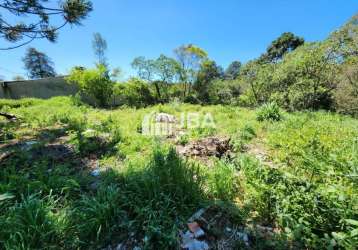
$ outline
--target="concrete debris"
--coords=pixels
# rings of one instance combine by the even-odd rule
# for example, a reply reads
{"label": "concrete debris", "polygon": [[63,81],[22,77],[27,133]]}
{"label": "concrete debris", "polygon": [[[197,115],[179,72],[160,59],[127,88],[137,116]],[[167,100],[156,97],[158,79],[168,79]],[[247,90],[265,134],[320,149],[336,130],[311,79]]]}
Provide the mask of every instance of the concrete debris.
{"label": "concrete debris", "polygon": [[190,231],[194,234],[195,238],[199,238],[205,235],[205,232],[202,230],[197,222],[187,223],[189,230],[190,228]]}
{"label": "concrete debris", "polygon": [[160,113],[156,114],[155,118],[155,122],[166,123],[176,123],[177,121],[175,117],[175,116],[165,113]]}
{"label": "concrete debris", "polygon": [[231,151],[230,139],[228,138],[209,137],[192,142],[188,143],[186,146],[179,146],[178,145],[177,150],[180,155],[198,157],[205,157],[214,156],[220,158],[225,155],[228,155]]}
{"label": "concrete debris", "polygon": [[195,222],[193,221],[198,220],[205,212],[206,210],[207,209],[203,208],[199,210],[190,217],[188,221],[189,223],[191,222]]}
{"label": "concrete debris", "polygon": [[194,234],[188,231],[186,233],[182,235],[182,243],[181,245],[182,249],[191,250],[207,250],[209,249],[209,245],[204,241],[200,241],[196,239],[195,238]]}

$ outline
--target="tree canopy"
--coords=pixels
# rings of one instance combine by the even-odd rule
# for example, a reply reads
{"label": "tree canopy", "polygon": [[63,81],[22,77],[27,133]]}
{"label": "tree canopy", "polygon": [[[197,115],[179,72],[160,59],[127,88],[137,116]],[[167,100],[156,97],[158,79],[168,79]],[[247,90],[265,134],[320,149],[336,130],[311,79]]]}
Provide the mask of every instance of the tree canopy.
{"label": "tree canopy", "polygon": [[293,34],[293,33],[289,32],[285,32],[279,37],[271,43],[267,49],[266,53],[265,53],[261,56],[261,60],[267,62],[276,62],[281,59],[287,53],[294,50],[298,47],[304,44],[304,39]]}
{"label": "tree canopy", "polygon": [[107,66],[107,60],[106,56],[107,44],[106,40],[104,39],[100,33],[96,32],[93,36],[92,45],[94,52],[95,55],[97,59],[97,64],[101,64],[105,66]]}
{"label": "tree canopy", "polygon": [[0,0],[0,9],[7,11],[6,15],[0,15],[0,38],[10,43],[15,43],[15,45],[0,48],[0,50],[5,50],[17,48],[30,43],[31,42],[36,39],[46,39],[51,42],[55,42],[58,35],[58,31],[66,25],[80,25],[83,20],[87,17],[90,11],[92,11],[92,5],[91,1],[85,0],[63,0],[59,1],[39,0]]}
{"label": "tree canopy", "polygon": [[230,80],[236,79],[239,75],[242,64],[240,61],[233,61],[227,68],[225,71],[225,78],[228,79],[232,79]]}
{"label": "tree canopy", "polygon": [[56,73],[53,66],[54,64],[50,58],[44,53],[39,51],[34,48],[28,48],[26,52],[25,56],[23,59],[24,65],[25,63],[25,68],[28,72],[28,75],[30,79],[35,79],[48,77],[52,77],[56,76]]}

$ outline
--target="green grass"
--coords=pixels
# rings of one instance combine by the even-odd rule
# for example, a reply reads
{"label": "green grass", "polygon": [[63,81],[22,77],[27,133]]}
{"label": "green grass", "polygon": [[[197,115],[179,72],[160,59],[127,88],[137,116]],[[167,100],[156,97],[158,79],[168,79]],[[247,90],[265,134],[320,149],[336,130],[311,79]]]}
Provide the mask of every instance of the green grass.
{"label": "green grass", "polygon": [[[0,110],[21,116],[21,122],[11,124],[0,119],[0,147],[12,143],[33,140],[39,142],[30,148],[23,146],[15,148],[11,155],[0,162],[0,195],[4,195],[0,202],[0,249],[97,249],[134,239],[145,249],[175,249],[178,245],[178,231],[186,228],[186,220],[200,208],[215,204],[225,207],[230,207],[233,218],[239,223],[266,225],[278,228],[280,232],[273,240],[255,238],[253,249],[283,248],[304,249],[340,248],[353,249],[357,245],[358,197],[358,120],[348,117],[330,113],[316,112],[285,113],[280,121],[256,120],[256,110],[221,105],[206,106],[172,103],[140,109],[120,108],[113,110],[94,109],[66,97],[58,97],[48,100],[0,100]],[[180,158],[172,148],[174,140],[145,136],[138,132],[144,116],[152,111],[170,113],[179,118],[181,113],[197,112],[203,115],[212,114],[216,127],[208,129],[188,129],[186,135],[179,138],[178,143],[183,145],[193,140],[211,136],[229,136],[236,150],[232,159],[212,159],[213,164]],[[55,160],[47,154],[34,153],[45,152],[47,143],[60,143],[74,148],[74,154],[69,158]],[[248,144],[258,144],[265,149],[275,167],[266,166],[252,155],[244,152]],[[91,167],[86,166],[81,160],[95,157],[102,172],[99,178],[91,176]],[[90,188],[93,183],[97,183],[97,189]],[[7,150],[1,147],[0,154]]]}

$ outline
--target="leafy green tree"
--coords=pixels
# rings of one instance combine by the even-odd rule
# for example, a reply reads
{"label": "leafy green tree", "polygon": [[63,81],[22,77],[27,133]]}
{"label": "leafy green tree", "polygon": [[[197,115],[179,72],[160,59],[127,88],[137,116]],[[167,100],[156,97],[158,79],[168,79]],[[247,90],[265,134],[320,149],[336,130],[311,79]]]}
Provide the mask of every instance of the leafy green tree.
{"label": "leafy green tree", "polygon": [[238,104],[238,99],[241,94],[241,89],[240,82],[239,82],[235,80],[228,80],[216,79],[211,82],[211,83],[208,90],[209,94],[210,103],[215,104],[230,104],[234,105]]}
{"label": "leafy green tree", "polygon": [[146,59],[145,57],[141,56],[140,57],[136,57],[131,64],[132,68],[136,70],[139,77],[140,78],[144,80],[149,82],[153,81],[153,80],[155,76],[155,61],[150,59]]}
{"label": "leafy green tree", "polygon": [[285,54],[294,50],[298,47],[304,44],[304,39],[300,37],[294,35],[293,33],[289,32],[284,32],[280,37],[273,41],[267,49],[266,53],[261,56],[260,60],[264,61],[265,62],[276,62],[282,59]]}
{"label": "leafy green tree", "polygon": [[358,116],[358,61],[357,57],[346,62],[342,66],[342,73],[339,78],[339,83],[338,81],[337,87],[334,93],[336,109],[338,112],[351,115]]}
{"label": "leafy green tree", "polygon": [[304,46],[285,56],[283,62],[277,68],[274,73],[272,89],[272,98],[278,103],[287,108],[292,110],[309,109],[328,109],[332,108],[333,100],[332,92],[337,85],[339,72],[339,68],[335,56],[327,51],[327,48],[321,43],[312,43]]}
{"label": "leafy green tree", "polygon": [[243,66],[240,73],[240,77],[238,79],[242,88],[244,94],[241,98],[244,100],[242,104],[246,106],[258,106],[265,102],[269,99],[272,82],[273,74],[275,70],[275,64],[263,64],[258,60],[250,61]]}
{"label": "leafy green tree", "polygon": [[201,101],[205,102],[209,102],[209,94],[208,90],[210,85],[213,80],[223,78],[224,75],[223,70],[220,66],[217,65],[215,61],[207,60],[201,64],[200,69],[198,73],[197,78],[193,86],[194,90],[196,90],[198,95],[198,97]]}
{"label": "leafy green tree", "polygon": [[[155,75],[156,81],[153,83],[156,87],[161,89],[161,92],[164,92],[166,102],[168,99],[169,101],[169,94],[168,90],[169,84],[173,83],[178,77],[180,73],[180,66],[178,62],[174,59],[166,56],[165,55],[161,55],[154,61]],[[161,101],[165,101],[163,99],[163,94],[161,97]]]}
{"label": "leafy green tree", "polygon": [[227,68],[225,71],[225,78],[231,80],[235,79],[239,76],[240,72],[240,71],[242,64],[240,61],[233,61]]}
{"label": "leafy green tree", "polygon": [[336,31],[332,33],[326,41],[327,45],[331,47],[332,53],[335,53],[338,58],[339,56],[341,60],[348,60],[352,57],[358,57],[358,14],[354,15],[345,25]]}
{"label": "leafy green tree", "polygon": [[181,68],[180,75],[180,80],[184,85],[184,92],[183,90],[184,98],[190,91],[190,86],[193,85],[196,80],[198,72],[200,68],[202,62],[206,60],[208,55],[204,50],[192,44],[183,45],[175,49],[174,52],[176,56]]}
{"label": "leafy green tree", "polygon": [[153,82],[156,90],[157,96],[160,101],[161,97],[161,90],[159,82],[155,81],[154,82],[152,81],[155,79],[157,67],[156,69],[156,61],[151,59],[146,59],[146,58],[142,56],[134,59],[131,65],[133,69],[137,70],[137,73],[140,78],[148,82]]}
{"label": "leafy green tree", "polygon": [[130,78],[125,84],[121,83],[116,84],[114,88],[114,94],[117,104],[122,105],[126,105],[139,108],[155,104],[155,98],[153,95],[149,85],[141,79],[135,78]]}
{"label": "leafy green tree", "polygon": [[106,67],[108,67],[107,59],[106,57],[107,43],[105,39],[103,38],[101,34],[97,32],[98,33],[94,33],[93,38],[92,45],[94,52],[95,55],[97,59],[97,64],[101,64],[105,66]]}
{"label": "leafy green tree", "polygon": [[358,116],[358,43],[358,14],[354,16],[345,24],[339,29],[331,34],[329,38],[325,41],[323,45],[326,49],[328,54],[334,57],[340,69],[337,86],[334,92],[335,103],[335,107],[338,112]]}
{"label": "leafy green tree", "polygon": [[180,66],[178,62],[174,59],[166,56],[165,55],[161,55],[155,60],[154,65],[155,69],[155,73],[158,79],[162,82],[168,83],[172,83],[179,74],[180,72]]}
{"label": "leafy green tree", "polygon": [[108,70],[104,65],[100,64],[94,69],[85,69],[85,70],[77,68],[73,68],[70,73],[70,75],[65,79],[71,84],[76,84],[80,90],[80,91],[85,97],[89,98],[89,102],[94,102],[93,104],[96,106],[104,107],[108,106],[111,97],[113,93],[113,86],[114,84],[108,76]]}
{"label": "leafy green tree", "polygon": [[[65,0],[61,1],[41,0],[2,0],[0,3],[0,8],[4,11],[4,15],[0,15],[0,36],[6,41],[12,43],[18,43],[14,46],[0,48],[0,50],[5,50],[17,48],[30,43],[31,42],[36,39],[46,39],[52,42],[55,42],[58,35],[58,31],[66,25],[80,25],[83,20],[87,17],[90,11],[92,11],[92,5],[91,1],[85,0]],[[21,19],[17,21],[13,21],[19,18]]]}
{"label": "leafy green tree", "polygon": [[34,48],[28,48],[26,52],[25,56],[23,59],[24,65],[25,63],[25,68],[28,72],[29,78],[32,79],[44,78],[48,77],[52,77],[56,76],[55,69],[54,71],[53,65],[54,65],[51,59],[44,53],[39,51]]}

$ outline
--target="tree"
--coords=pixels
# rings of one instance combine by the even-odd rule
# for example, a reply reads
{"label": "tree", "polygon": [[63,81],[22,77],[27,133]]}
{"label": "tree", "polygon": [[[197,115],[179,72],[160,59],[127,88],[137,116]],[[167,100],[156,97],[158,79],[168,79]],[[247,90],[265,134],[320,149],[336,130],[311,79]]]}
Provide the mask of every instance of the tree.
{"label": "tree", "polygon": [[223,78],[224,72],[223,74],[223,69],[219,66],[217,65],[215,61],[208,60],[203,62],[198,73],[198,75],[196,81],[193,86],[193,88],[197,91],[199,99],[204,102],[209,102],[209,95],[208,91],[210,85],[213,80]]}
{"label": "tree", "polygon": [[25,68],[28,72],[29,78],[32,79],[42,78],[49,77],[54,77],[56,74],[54,69],[53,66],[54,65],[52,61],[45,53],[38,51],[34,48],[28,48],[24,58],[23,59],[24,65],[25,63]]}
{"label": "tree", "polygon": [[158,78],[161,82],[169,83],[173,82],[180,72],[180,66],[178,62],[174,59],[166,56],[165,55],[161,55],[156,59],[154,63],[155,69],[155,73]]}
{"label": "tree", "polygon": [[348,22],[339,29],[331,34],[329,38],[328,38],[326,42],[328,46],[330,46],[332,51],[341,59],[346,60],[350,60],[351,57],[358,57],[358,14],[354,15]]}
{"label": "tree", "polygon": [[13,80],[16,81],[22,81],[26,79],[24,77],[20,75],[17,75],[13,77]]}
{"label": "tree", "polygon": [[99,63],[95,69],[81,69],[77,67],[72,69],[69,76],[65,79],[71,84],[76,84],[82,93],[93,100],[95,106],[106,107],[109,103],[110,98],[113,93],[113,86],[114,84],[108,76],[108,72],[106,67]]}
{"label": "tree", "polygon": [[163,90],[160,92],[164,92],[165,98],[167,101],[169,98],[169,94],[168,90],[169,88],[169,84],[174,82],[178,77],[180,72],[180,66],[178,62],[174,59],[166,56],[164,55],[160,55],[154,62],[155,77],[157,81],[153,83]]}
{"label": "tree", "polygon": [[240,70],[242,65],[240,61],[233,61],[227,68],[225,72],[225,78],[229,80],[231,80],[235,79],[239,76]]}
{"label": "tree", "polygon": [[[90,11],[92,11],[92,3],[87,0],[66,0],[60,1],[38,0],[0,0],[0,8],[8,12],[3,15],[0,15],[0,36],[6,41],[12,43],[16,43],[16,45],[4,48],[0,48],[0,50],[7,50],[17,48],[27,44],[36,39],[46,39],[51,42],[55,42],[58,35],[58,31],[66,25],[80,25],[83,20],[87,17]],[[60,23],[55,24],[55,21],[60,21]],[[17,17],[21,19],[16,21]]]}
{"label": "tree", "polygon": [[132,62],[131,64],[132,68],[136,70],[139,77],[140,78],[146,81],[150,82],[154,79],[155,75],[155,64],[154,60],[148,59],[142,56],[138,57],[136,57]]}
{"label": "tree", "polygon": [[[137,73],[140,78],[148,82],[152,82],[154,80],[156,72],[156,63],[154,60],[150,59],[146,59],[146,58],[142,56],[134,59],[131,65],[133,69],[137,70]],[[156,80],[153,83],[155,87],[157,94],[158,99],[161,99],[161,93],[159,84]]]}
{"label": "tree", "polygon": [[207,52],[200,48],[192,44],[183,45],[175,49],[174,52],[176,56],[181,68],[180,73],[180,79],[184,86],[184,92],[183,90],[184,98],[190,91],[190,87],[196,80],[198,72],[200,68],[201,63],[207,59]]}
{"label": "tree", "polygon": [[273,41],[267,49],[266,53],[262,55],[260,59],[264,62],[274,63],[282,59],[283,56],[287,53],[294,50],[298,47],[304,44],[304,39],[300,37],[294,35],[293,33],[289,32],[284,32],[280,37]]}
{"label": "tree", "polygon": [[271,81],[273,83],[271,97],[274,101],[291,110],[312,109],[331,109],[333,106],[333,90],[336,88],[339,78],[340,71],[336,56],[328,50],[324,43],[311,43],[303,46],[286,56],[282,62],[277,66]]}
{"label": "tree", "polygon": [[276,65],[274,64],[263,64],[258,60],[252,60],[245,64],[242,68],[238,80],[241,86],[244,93],[241,97],[244,105],[253,106],[257,106],[263,103],[268,101],[271,92],[272,84],[272,80]]}
{"label": "tree", "polygon": [[107,48],[107,44],[106,40],[102,37],[100,33],[96,32],[98,33],[94,33],[93,38],[92,45],[95,55],[97,58],[97,64],[101,64],[107,67],[108,66],[106,56],[105,56]]}

